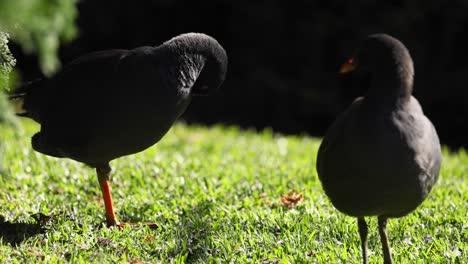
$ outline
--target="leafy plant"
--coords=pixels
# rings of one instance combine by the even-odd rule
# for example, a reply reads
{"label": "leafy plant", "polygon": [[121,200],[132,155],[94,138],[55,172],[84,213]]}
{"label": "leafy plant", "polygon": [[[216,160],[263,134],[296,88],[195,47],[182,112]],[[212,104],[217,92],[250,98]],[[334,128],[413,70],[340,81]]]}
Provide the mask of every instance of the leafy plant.
{"label": "leafy plant", "polygon": [[11,124],[15,123],[12,112],[8,106],[8,102],[4,95],[1,91],[8,89],[9,83],[9,75],[16,63],[16,61],[9,50],[7,45],[8,41],[8,34],[0,31],[0,123],[7,123]]}
{"label": "leafy plant", "polygon": [[0,32],[0,90],[3,90],[8,88],[8,86],[9,74],[15,65],[16,64],[16,60],[15,59],[12,55],[8,47],[8,39],[9,35],[5,32]]}
{"label": "leafy plant", "polygon": [[10,38],[20,44],[26,52],[38,54],[40,67],[44,74],[49,75],[56,71],[60,65],[57,55],[60,42],[70,41],[76,35],[77,31],[74,23],[77,13],[75,5],[76,0],[17,0],[13,1],[0,1],[0,122],[15,123],[14,119],[4,94],[3,91],[10,89],[12,85],[10,76],[14,67],[16,62],[7,45]]}
{"label": "leafy plant", "polygon": [[72,40],[75,36],[77,32],[74,22],[77,15],[77,11],[75,5],[75,0],[18,0],[14,1],[4,1],[0,2],[0,30],[10,33],[12,39],[20,44],[26,52],[34,53],[38,53],[41,69],[47,76],[56,71],[60,65],[57,55],[60,42],[64,42]]}

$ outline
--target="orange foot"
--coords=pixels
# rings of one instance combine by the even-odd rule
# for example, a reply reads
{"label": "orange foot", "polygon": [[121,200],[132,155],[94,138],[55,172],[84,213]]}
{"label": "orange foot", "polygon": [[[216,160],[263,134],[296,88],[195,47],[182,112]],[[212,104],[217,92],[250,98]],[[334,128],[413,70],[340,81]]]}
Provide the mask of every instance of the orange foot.
{"label": "orange foot", "polygon": [[147,226],[153,229],[155,229],[158,227],[156,223],[148,222],[139,223],[121,222],[117,221],[114,211],[111,192],[110,188],[109,179],[111,171],[109,164],[102,164],[96,167],[96,170],[104,201],[105,206],[107,223],[108,227],[116,226],[118,227],[135,226]]}
{"label": "orange foot", "polygon": [[152,229],[157,229],[158,227],[159,226],[155,223],[151,222],[144,222],[138,223],[140,222],[135,223],[131,222],[112,222],[107,224],[109,228],[110,227],[115,226],[121,228],[128,227],[126,226],[133,227],[141,227],[146,226]]}

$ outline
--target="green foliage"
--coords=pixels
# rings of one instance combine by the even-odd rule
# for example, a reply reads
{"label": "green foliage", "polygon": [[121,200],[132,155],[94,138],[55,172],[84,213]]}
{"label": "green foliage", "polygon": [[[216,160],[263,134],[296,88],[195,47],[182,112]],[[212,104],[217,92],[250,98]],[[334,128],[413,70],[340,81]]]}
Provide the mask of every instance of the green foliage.
{"label": "green foliage", "polygon": [[0,31],[0,91],[8,89],[9,74],[15,65],[16,61],[12,55],[9,49],[7,44],[9,35],[5,32]]}
{"label": "green foliage", "polygon": [[[0,141],[5,144],[4,155],[0,160],[6,167],[0,179],[0,263],[140,263],[360,263],[361,255],[356,220],[335,210],[324,194],[316,175],[314,163],[320,141],[306,136],[288,136],[276,135],[267,130],[260,133],[219,126],[207,128],[177,124],[158,145],[136,155],[121,158],[112,162],[113,172],[112,183],[115,207],[120,220],[135,221],[155,221],[159,227],[155,230],[144,228],[106,228],[102,198],[94,171],[75,161],[47,157],[32,150],[29,138],[39,127],[27,121],[24,135],[19,136],[13,129],[0,127]],[[468,237],[466,221],[466,209],[468,205],[468,156],[463,150],[454,155],[445,151],[442,171],[438,182],[430,196],[418,210],[404,218],[390,220],[388,228],[395,263],[468,263]],[[382,263],[382,252],[375,219],[370,221],[370,263]],[[303,192],[304,202],[294,207],[286,207],[280,204],[280,196],[295,188]],[[39,219],[41,224],[37,225],[30,215],[43,213]]]}
{"label": "green foliage", "polygon": [[[10,74],[16,62],[8,48],[7,44],[8,42],[8,34],[4,32],[0,31],[0,123],[15,124],[15,119],[9,106],[6,98],[2,91],[9,89],[9,80]],[[0,147],[1,149],[1,142]]]}
{"label": "green foliage", "polygon": [[10,32],[12,39],[20,43],[26,52],[34,52],[39,55],[40,65],[44,73],[50,75],[60,66],[59,60],[57,58],[57,53],[60,41],[70,41],[76,34],[76,28],[74,22],[77,15],[77,11],[75,5],[75,0],[11,0],[0,2],[0,30]]}

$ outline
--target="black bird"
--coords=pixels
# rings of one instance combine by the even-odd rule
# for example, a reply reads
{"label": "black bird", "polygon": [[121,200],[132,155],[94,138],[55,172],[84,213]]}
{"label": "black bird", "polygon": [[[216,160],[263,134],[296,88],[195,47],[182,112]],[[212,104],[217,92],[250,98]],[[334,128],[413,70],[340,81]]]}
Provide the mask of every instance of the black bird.
{"label": "black bird", "polygon": [[73,61],[51,78],[42,79],[21,87],[11,98],[23,107],[19,115],[31,118],[41,124],[41,130],[32,137],[32,146],[34,150],[47,155],[62,158],[69,158],[86,164],[96,169],[105,204],[107,222],[109,226],[126,225],[117,221],[113,208],[109,182],[111,170],[109,163],[113,159],[142,151],[156,143],[163,137],[177,119],[187,108],[193,95],[205,95],[219,87],[225,79],[228,59],[225,50],[213,37],[199,33],[188,33],[177,36],[157,47],[146,46],[128,50],[109,50],[96,52],[85,55]]}
{"label": "black bird", "polygon": [[425,116],[419,103],[412,95],[414,70],[412,60],[406,47],[398,40],[386,34],[375,34],[367,37],[361,45],[356,56],[347,61],[341,69],[342,74],[356,68],[371,74],[371,85],[364,97],[357,98],[347,110],[341,114],[328,130],[319,150],[317,160],[317,172],[326,193],[335,207],[341,212],[358,218],[358,226],[361,239],[363,255],[363,263],[367,263],[367,225],[364,216],[378,216],[378,224],[384,255],[384,263],[391,264],[392,260],[386,230],[387,219],[405,216],[417,208],[425,199],[436,182],[441,166],[441,149],[437,133],[429,119]]}

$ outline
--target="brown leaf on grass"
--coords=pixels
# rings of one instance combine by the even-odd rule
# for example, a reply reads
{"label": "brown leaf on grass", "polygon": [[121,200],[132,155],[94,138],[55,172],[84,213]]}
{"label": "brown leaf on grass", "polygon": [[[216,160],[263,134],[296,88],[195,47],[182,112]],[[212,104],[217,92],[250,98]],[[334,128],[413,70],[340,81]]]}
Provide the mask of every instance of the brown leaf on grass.
{"label": "brown leaf on grass", "polygon": [[282,194],[280,199],[280,203],[284,206],[291,207],[293,207],[304,201],[304,199],[302,195],[302,192],[298,192],[294,189],[287,194]]}

